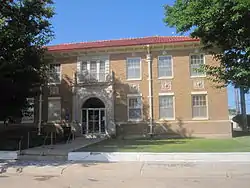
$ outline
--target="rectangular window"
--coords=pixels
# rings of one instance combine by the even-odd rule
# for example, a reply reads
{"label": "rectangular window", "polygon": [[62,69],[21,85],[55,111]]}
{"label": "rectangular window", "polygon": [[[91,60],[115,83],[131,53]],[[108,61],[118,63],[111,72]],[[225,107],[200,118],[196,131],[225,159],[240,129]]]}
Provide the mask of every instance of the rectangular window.
{"label": "rectangular window", "polygon": [[192,54],[194,55],[190,55],[190,73],[192,77],[201,76],[205,76],[205,73],[198,69],[202,68],[200,67],[205,64],[204,57],[204,55],[202,54]]}
{"label": "rectangular window", "polygon": [[205,94],[194,94],[196,95],[192,95],[192,114],[193,118],[207,118],[207,95]]}
{"label": "rectangular window", "polygon": [[61,65],[59,64],[50,64],[49,67],[49,83],[59,84],[61,81]]}
{"label": "rectangular window", "polygon": [[51,98],[53,97],[49,98],[48,99],[48,121],[51,122],[56,122],[61,120],[61,99],[62,98],[58,97]]}
{"label": "rectangular window", "polygon": [[158,77],[160,78],[169,77],[173,77],[173,72],[172,61],[172,57],[170,56],[159,56],[158,59]]}
{"label": "rectangular window", "polygon": [[34,98],[28,98],[27,101],[29,106],[28,107],[26,110],[23,110],[22,115],[22,121],[20,122],[25,123],[33,123],[34,121]]}
{"label": "rectangular window", "polygon": [[162,95],[164,96],[159,96],[159,109],[160,113],[159,118],[162,119],[174,119],[174,96],[172,95]]}
{"label": "rectangular window", "polygon": [[136,80],[141,79],[141,58],[139,57],[135,57],[137,58],[127,58],[126,67],[127,65],[127,79],[131,79],[131,80],[135,79]]}
{"label": "rectangular window", "polygon": [[142,101],[142,97],[140,96],[128,96],[128,119],[131,120],[142,120],[142,107],[143,109]]}

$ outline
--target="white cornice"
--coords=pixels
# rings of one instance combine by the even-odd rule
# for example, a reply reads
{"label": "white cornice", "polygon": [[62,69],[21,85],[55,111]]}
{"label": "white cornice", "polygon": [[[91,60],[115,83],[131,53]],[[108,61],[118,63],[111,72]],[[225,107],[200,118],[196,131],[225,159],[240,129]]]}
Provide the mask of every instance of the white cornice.
{"label": "white cornice", "polygon": [[[107,48],[94,49],[80,50],[67,51],[59,52],[49,52],[47,53],[47,57],[48,59],[53,58],[59,58],[76,56],[80,57],[89,56],[106,56],[112,54],[128,53],[137,52],[147,52],[147,45],[141,45],[139,46],[135,46],[119,47],[111,48],[113,47]],[[177,50],[190,49],[197,48],[201,47],[199,42],[186,42],[184,43],[178,43],[164,44],[160,44],[150,45],[150,51],[152,52],[157,51],[168,50],[166,51]]]}

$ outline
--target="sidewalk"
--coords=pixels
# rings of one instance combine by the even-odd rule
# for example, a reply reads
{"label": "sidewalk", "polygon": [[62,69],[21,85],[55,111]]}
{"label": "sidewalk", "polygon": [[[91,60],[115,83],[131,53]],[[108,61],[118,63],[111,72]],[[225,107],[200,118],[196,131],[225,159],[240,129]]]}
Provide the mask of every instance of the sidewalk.
{"label": "sidewalk", "polygon": [[37,147],[32,148],[28,149],[22,151],[21,154],[26,155],[39,155],[43,156],[50,155],[68,155],[68,153],[86,146],[99,142],[103,140],[103,138],[94,138],[88,139],[83,137],[79,137],[69,143],[65,143],[53,145],[48,145]]}
{"label": "sidewalk", "polygon": [[69,152],[68,157],[68,161],[79,161],[102,162],[250,162],[250,152],[240,152],[208,153],[157,153],[135,152]]}

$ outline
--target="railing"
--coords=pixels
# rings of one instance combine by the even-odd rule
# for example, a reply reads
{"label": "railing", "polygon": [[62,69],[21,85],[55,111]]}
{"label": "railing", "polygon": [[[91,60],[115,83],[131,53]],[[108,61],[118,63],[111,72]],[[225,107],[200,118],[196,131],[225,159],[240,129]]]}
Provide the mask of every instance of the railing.
{"label": "railing", "polygon": [[93,73],[87,72],[83,72],[81,73],[77,73],[77,82],[80,83],[109,83],[113,81],[113,74],[111,73]]}

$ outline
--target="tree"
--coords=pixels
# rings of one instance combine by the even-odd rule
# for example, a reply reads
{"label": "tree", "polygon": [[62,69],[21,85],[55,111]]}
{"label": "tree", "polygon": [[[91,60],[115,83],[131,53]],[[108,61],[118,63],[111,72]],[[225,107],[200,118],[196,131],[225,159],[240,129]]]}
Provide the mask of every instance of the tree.
{"label": "tree", "polygon": [[242,87],[246,91],[248,91],[250,87],[250,11],[250,0],[176,0],[173,6],[165,5],[165,23],[171,27],[176,27],[177,32],[182,34],[191,30],[191,36],[200,38],[204,50],[213,55],[220,63],[218,66],[206,65],[203,67],[207,74],[214,82],[223,84],[219,86],[224,86],[231,84],[237,87]]}
{"label": "tree", "polygon": [[0,80],[0,87],[1,91],[0,104],[0,111],[1,119],[11,116],[16,117],[21,117],[22,111],[29,107],[27,100],[28,97],[34,97],[39,92],[36,88],[47,81],[46,75],[47,65],[44,57],[46,50],[44,46],[52,40],[53,36],[50,20],[54,16],[53,5],[53,0],[0,0]]}

